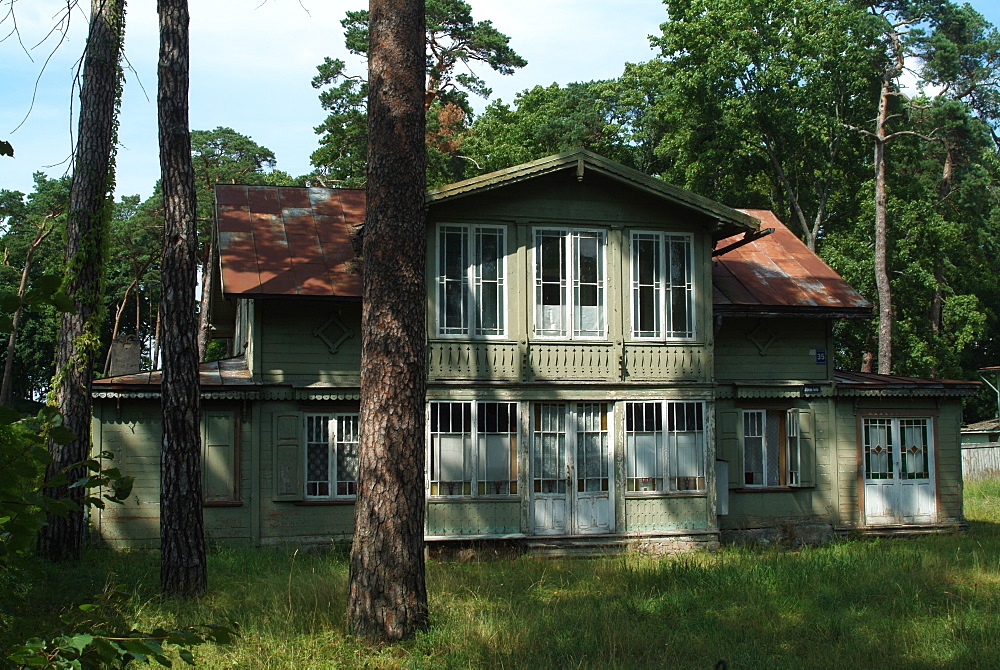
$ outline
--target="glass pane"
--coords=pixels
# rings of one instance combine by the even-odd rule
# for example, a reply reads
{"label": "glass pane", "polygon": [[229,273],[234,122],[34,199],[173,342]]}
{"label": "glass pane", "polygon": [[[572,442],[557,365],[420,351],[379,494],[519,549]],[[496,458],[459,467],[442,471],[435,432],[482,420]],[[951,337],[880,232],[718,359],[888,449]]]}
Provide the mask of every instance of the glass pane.
{"label": "glass pane", "polygon": [[892,441],[891,420],[873,418],[864,420],[863,425],[866,479],[894,479],[892,455],[893,447]]}
{"label": "glass pane", "polygon": [[780,467],[781,437],[780,432],[781,423],[779,417],[779,413],[774,411],[768,411],[766,417],[766,486],[776,486],[780,485],[779,477]]}
{"label": "glass pane", "polygon": [[762,486],[764,482],[764,442],[763,429],[764,417],[762,411],[743,411],[744,472],[744,484],[750,486]]}

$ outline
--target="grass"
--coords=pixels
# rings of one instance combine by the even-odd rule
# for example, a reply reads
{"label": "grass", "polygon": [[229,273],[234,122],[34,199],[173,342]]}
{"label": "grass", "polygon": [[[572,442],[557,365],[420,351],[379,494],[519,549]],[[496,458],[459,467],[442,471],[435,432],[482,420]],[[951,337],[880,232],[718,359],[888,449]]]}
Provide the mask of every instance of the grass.
{"label": "grass", "polygon": [[718,659],[727,659],[731,668],[1000,668],[1000,480],[967,484],[968,533],[887,539],[857,539],[815,548],[727,548],[718,552],[657,559],[632,555],[605,559],[518,559],[477,562],[430,562],[427,575],[432,619],[430,631],[400,646],[373,649],[343,634],[343,613],[346,607],[347,561],[342,554],[219,548],[210,554],[210,594],[196,603],[162,601],[156,593],[158,568],[155,554],[91,551],[80,565],[67,569],[36,562],[0,578],[0,648],[52,627],[67,601],[88,602],[108,584],[124,584],[128,594],[115,612],[126,625],[144,628],[224,621],[239,621],[243,637],[233,646],[195,649],[201,668],[711,668]]}

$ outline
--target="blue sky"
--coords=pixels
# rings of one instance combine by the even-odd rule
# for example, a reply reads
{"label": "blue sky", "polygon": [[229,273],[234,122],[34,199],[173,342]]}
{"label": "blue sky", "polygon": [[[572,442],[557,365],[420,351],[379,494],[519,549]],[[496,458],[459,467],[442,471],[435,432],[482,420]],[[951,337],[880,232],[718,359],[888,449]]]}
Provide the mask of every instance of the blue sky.
{"label": "blue sky", "polygon": [[[199,130],[228,125],[275,152],[278,168],[295,175],[310,171],[309,156],[318,144],[313,129],[325,117],[310,81],[324,56],[352,59],[344,52],[340,21],[346,11],[366,6],[364,0],[192,0],[191,126]],[[494,97],[511,103],[516,93],[537,84],[566,83],[619,76],[625,62],[641,62],[652,57],[647,38],[666,17],[664,6],[656,0],[469,0],[476,20],[487,19],[510,37],[512,45],[530,64],[510,77],[478,69],[494,89]],[[40,170],[54,177],[65,171],[75,129],[69,106],[78,104],[72,90],[74,67],[83,46],[86,15],[79,9],[72,17],[65,41],[55,50],[58,35],[48,35],[66,0],[14,0],[18,34],[13,34],[9,15],[0,27],[0,137],[14,144],[15,159],[0,158],[0,188],[32,191],[32,173]],[[120,144],[117,161],[118,193],[149,195],[158,176],[156,105],[157,18],[154,0],[129,0],[125,43],[128,67],[120,121]],[[1000,1],[976,0],[970,3],[995,24],[1000,24]],[[13,0],[0,0],[0,18],[7,14]],[[476,100],[475,107],[481,110],[488,101]]]}

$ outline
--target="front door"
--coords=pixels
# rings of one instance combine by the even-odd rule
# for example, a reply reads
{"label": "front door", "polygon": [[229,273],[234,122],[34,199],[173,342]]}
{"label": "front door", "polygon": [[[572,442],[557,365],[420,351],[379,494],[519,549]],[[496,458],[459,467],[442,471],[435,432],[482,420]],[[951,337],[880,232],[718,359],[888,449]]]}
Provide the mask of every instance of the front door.
{"label": "front door", "polygon": [[869,525],[932,523],[936,517],[932,423],[929,418],[894,418],[871,417],[863,419],[862,444],[865,473],[865,523]]}
{"label": "front door", "polygon": [[532,453],[531,466],[533,529],[536,534],[584,534],[611,533],[614,528],[610,436],[609,429],[609,407],[607,403],[536,403],[532,409]]}

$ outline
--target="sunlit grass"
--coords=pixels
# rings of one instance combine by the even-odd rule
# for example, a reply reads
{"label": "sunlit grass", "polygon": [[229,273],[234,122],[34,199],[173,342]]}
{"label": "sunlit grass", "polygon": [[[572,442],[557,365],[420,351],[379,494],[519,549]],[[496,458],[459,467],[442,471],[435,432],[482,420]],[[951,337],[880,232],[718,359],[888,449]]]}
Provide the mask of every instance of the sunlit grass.
{"label": "sunlit grass", "polygon": [[633,555],[604,559],[551,560],[526,557],[482,562],[430,562],[427,575],[432,617],[431,631],[394,648],[372,649],[343,634],[348,564],[342,554],[283,550],[217,549],[210,555],[210,593],[197,603],[163,602],[157,594],[158,570],[155,554],[91,552],[82,564],[68,570],[35,562],[0,582],[7,611],[0,610],[0,644],[9,644],[53,625],[67,597],[83,603],[109,583],[122,583],[129,594],[116,611],[125,623],[143,628],[201,622],[238,621],[243,635],[232,647],[204,647],[195,651],[201,667],[260,668],[710,668],[719,659],[728,659],[730,668],[1000,668],[1000,481],[967,484],[965,501],[970,532],[896,539],[858,539],[814,548],[738,548],[659,559]]}

